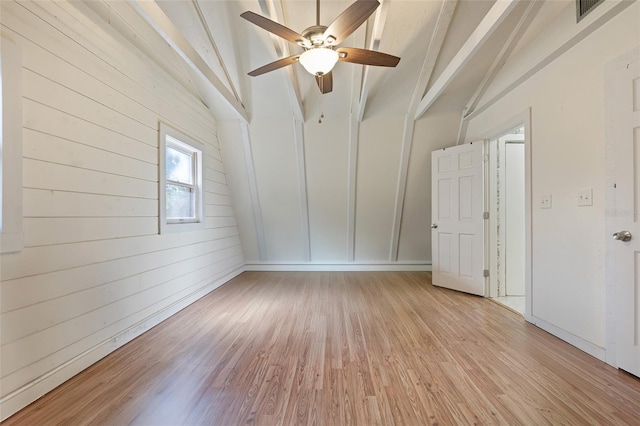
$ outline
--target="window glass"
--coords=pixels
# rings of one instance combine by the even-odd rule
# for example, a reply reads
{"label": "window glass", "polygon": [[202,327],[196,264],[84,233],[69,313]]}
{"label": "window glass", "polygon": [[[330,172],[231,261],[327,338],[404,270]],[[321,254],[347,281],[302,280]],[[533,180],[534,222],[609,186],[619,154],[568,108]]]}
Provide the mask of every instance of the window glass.
{"label": "window glass", "polygon": [[183,152],[177,149],[172,146],[168,145],[166,153],[166,179],[171,181],[192,184],[194,183],[193,169],[193,154]]}
{"label": "window glass", "polygon": [[166,216],[168,220],[183,219],[195,219],[195,194],[192,188],[177,185],[168,183],[166,186]]}

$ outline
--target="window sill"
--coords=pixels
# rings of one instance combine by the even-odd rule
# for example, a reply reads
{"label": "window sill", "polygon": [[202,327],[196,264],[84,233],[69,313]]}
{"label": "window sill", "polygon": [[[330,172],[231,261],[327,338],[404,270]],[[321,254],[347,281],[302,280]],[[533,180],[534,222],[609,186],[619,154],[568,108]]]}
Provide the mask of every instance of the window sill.
{"label": "window sill", "polygon": [[174,223],[167,223],[162,226],[161,232],[162,234],[166,233],[187,232],[203,230],[206,228],[204,222],[176,222]]}

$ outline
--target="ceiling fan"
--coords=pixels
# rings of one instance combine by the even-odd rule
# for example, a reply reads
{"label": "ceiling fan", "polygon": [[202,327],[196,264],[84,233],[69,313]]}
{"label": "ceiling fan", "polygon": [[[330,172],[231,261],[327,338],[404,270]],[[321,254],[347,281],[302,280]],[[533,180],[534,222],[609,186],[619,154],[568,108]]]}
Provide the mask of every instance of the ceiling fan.
{"label": "ceiling fan", "polygon": [[380,4],[377,0],[358,0],[346,9],[327,27],[320,24],[320,1],[316,0],[316,25],[307,28],[300,34],[276,22],[250,11],[244,12],[240,16],[252,23],[274,34],[300,46],[304,49],[304,53],[285,57],[249,72],[249,76],[257,76],[295,63],[300,62],[307,71],[315,76],[319,89],[322,94],[331,92],[333,86],[332,69],[338,61],[377,66],[395,67],[401,61],[399,57],[372,50],[344,47],[336,48],[368,18]]}

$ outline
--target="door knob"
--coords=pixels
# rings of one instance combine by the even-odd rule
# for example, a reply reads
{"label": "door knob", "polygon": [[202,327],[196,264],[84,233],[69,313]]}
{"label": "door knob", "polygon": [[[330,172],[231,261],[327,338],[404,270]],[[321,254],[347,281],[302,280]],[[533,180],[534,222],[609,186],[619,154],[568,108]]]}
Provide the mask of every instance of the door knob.
{"label": "door knob", "polygon": [[438,224],[434,223],[431,225],[432,230],[433,229],[434,229],[438,228]]}
{"label": "door knob", "polygon": [[621,231],[613,234],[613,239],[616,240],[626,242],[631,240],[632,238],[632,234],[628,231]]}

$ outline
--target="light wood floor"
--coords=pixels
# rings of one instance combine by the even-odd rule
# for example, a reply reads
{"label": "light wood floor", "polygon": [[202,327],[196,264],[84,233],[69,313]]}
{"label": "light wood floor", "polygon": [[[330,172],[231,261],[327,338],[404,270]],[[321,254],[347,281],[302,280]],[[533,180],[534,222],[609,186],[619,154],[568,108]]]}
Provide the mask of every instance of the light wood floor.
{"label": "light wood floor", "polygon": [[212,425],[279,424],[363,425],[492,424],[556,425],[565,424],[640,424],[640,381],[601,362],[525,322],[522,317],[488,300],[431,286],[429,273],[249,273],[243,274],[88,369],[6,421],[7,425],[75,424],[141,425],[208,424]]}

